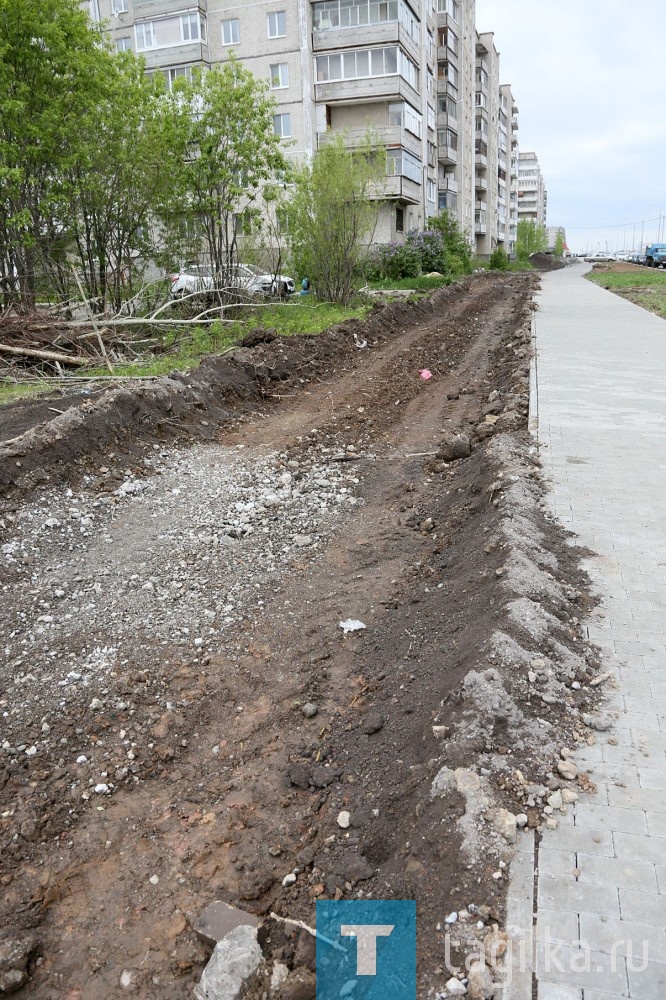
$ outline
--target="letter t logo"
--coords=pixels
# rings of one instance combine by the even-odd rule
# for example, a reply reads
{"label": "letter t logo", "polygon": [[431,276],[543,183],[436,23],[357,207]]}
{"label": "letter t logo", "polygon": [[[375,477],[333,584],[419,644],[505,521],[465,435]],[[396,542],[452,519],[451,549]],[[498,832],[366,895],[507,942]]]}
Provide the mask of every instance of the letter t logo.
{"label": "letter t logo", "polygon": [[357,937],[357,975],[376,976],[376,937],[387,937],[391,935],[395,925],[353,925],[341,925],[340,936]]}

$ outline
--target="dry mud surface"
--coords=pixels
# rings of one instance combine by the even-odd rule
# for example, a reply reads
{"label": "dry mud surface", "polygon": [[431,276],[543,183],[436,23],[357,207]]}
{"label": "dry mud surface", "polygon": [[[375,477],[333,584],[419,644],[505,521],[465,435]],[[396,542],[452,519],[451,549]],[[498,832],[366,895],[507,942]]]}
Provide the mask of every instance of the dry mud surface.
{"label": "dry mud surface", "polygon": [[[347,323],[319,337],[283,341],[258,334],[234,354],[141,388],[114,389],[92,401],[75,401],[63,415],[13,410],[0,452],[1,635],[0,670],[0,940],[20,942],[27,981],[18,995],[46,999],[190,998],[211,951],[191,929],[205,906],[219,898],[264,918],[271,912],[313,925],[316,898],[416,898],[419,924],[419,997],[448,996],[444,933],[452,928],[455,954],[502,922],[505,871],[520,824],[554,823],[547,799],[562,786],[580,788],[554,771],[562,747],[591,738],[579,713],[592,710],[596,659],[582,638],[586,582],[564,534],[544,517],[538,461],[527,428],[533,276],[486,274],[435,293],[426,301],[380,307],[363,323]],[[247,996],[312,996],[312,939],[268,920],[260,935],[266,959]],[[274,961],[292,970],[281,994],[269,992]],[[360,620],[366,628],[344,632],[346,619]]]}

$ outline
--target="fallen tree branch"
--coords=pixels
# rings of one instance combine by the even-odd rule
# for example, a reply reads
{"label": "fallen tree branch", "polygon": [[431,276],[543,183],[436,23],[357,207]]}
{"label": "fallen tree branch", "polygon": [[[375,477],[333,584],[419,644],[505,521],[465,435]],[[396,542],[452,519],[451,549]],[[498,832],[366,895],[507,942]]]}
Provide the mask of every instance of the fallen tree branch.
{"label": "fallen tree branch", "polygon": [[0,344],[0,352],[22,357],[31,357],[42,360],[54,361],[56,364],[60,363],[78,366],[84,366],[90,363],[89,359],[72,356],[55,352],[21,347],[12,347],[8,345]]}

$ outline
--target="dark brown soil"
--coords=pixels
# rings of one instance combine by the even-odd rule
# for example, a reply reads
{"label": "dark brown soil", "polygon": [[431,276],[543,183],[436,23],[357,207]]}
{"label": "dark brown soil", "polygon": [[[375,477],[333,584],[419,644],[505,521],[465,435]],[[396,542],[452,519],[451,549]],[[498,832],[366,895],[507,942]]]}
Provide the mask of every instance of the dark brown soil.
{"label": "dark brown soil", "polygon": [[[516,742],[501,720],[447,749],[432,724],[456,728],[462,718],[461,683],[471,670],[488,666],[489,638],[498,627],[510,629],[501,581],[506,548],[495,540],[502,506],[491,444],[496,434],[510,432],[536,482],[539,475],[526,443],[530,308],[534,276],[487,274],[433,295],[427,302],[380,309],[365,324],[347,324],[320,337],[257,344],[161,387],[114,391],[84,409],[54,434],[52,424],[5,456],[1,482],[14,509],[34,486],[79,477],[103,454],[130,466],[149,442],[187,435],[256,450],[268,446],[296,460],[322,438],[355,449],[364,503],[317,557],[296,562],[266,601],[265,613],[239,631],[239,647],[201,663],[186,656],[160,669],[176,708],[149,724],[142,781],[69,820],[69,777],[53,760],[0,765],[0,875],[5,893],[0,925],[35,935],[37,962],[25,994],[44,1000],[105,1000],[120,995],[120,974],[131,969],[134,997],[167,1000],[188,997],[208,955],[188,925],[208,903],[219,897],[263,916],[272,911],[314,924],[315,899],[359,895],[417,899],[419,923],[419,997],[443,983],[443,918],[471,903],[486,907],[485,920],[501,917],[504,889],[492,876],[502,851],[469,863],[456,822],[465,809],[461,796],[432,797],[430,787],[442,764],[475,768],[516,750],[510,762],[533,781],[545,777],[540,748]],[[574,590],[585,582],[560,532],[544,522],[540,528],[559,561],[557,575],[572,586],[570,603],[556,608],[559,641],[579,635],[570,620],[583,608]],[[470,458],[445,465],[436,455],[445,430],[464,430],[474,444]],[[107,741],[131,722],[139,730],[149,711],[135,685],[133,721],[119,714],[95,722]],[[522,679],[507,677],[507,686],[526,710],[566,726],[566,705],[530,707]],[[275,933],[265,951],[292,965],[297,937]],[[505,778],[493,779],[499,799],[518,811],[519,799]],[[344,637],[337,623],[350,616],[363,620],[367,630]],[[335,819],[343,808],[353,817],[344,836]],[[316,702],[317,716],[305,719],[300,705]],[[296,885],[282,888],[284,874],[297,871]],[[427,367],[434,375],[426,384],[418,373]],[[130,674],[151,664],[129,663]],[[90,722],[72,718],[72,731]],[[353,333],[368,347],[354,347]]]}

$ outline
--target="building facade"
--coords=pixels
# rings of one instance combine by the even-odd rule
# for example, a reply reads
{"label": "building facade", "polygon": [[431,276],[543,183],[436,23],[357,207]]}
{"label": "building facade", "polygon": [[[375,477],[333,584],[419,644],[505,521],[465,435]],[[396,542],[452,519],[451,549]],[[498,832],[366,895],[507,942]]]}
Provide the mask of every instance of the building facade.
{"label": "building facade", "polygon": [[518,221],[524,220],[535,223],[540,226],[546,227],[547,209],[547,193],[536,153],[532,152],[520,152],[519,156],[518,173]]}
{"label": "building facade", "polygon": [[519,200],[512,166],[517,157],[517,111],[510,88],[499,86],[499,58],[491,33],[478,34],[475,25],[475,0],[215,0],[195,0],[83,0],[92,20],[103,21],[118,51],[132,50],[144,58],[147,72],[162,72],[169,85],[196,67],[210,68],[234,55],[260,79],[266,80],[277,105],[273,124],[290,158],[307,159],[336,132],[343,132],[349,145],[359,145],[371,133],[387,150],[387,177],[377,197],[382,200],[377,242],[403,240],[408,232],[426,227],[428,218],[445,208],[453,213],[480,256],[487,256],[500,244],[510,253],[514,243],[517,208],[512,206],[512,193]]}

